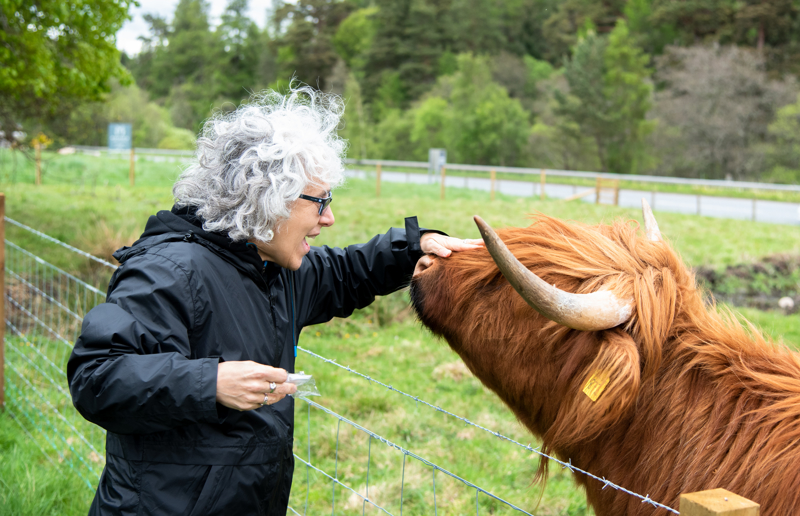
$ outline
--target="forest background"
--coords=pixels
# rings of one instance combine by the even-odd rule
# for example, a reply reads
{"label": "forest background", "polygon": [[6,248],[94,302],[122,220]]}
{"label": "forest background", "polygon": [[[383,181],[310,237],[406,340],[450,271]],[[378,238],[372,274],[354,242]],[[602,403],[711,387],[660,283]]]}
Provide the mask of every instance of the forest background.
{"label": "forest background", "polygon": [[293,79],[344,96],[347,106],[340,134],[350,141],[350,158],[427,160],[428,147],[445,147],[450,162],[795,183],[800,181],[800,0],[302,0],[274,3],[264,30],[247,16],[247,0],[230,0],[218,26],[211,25],[205,0],[180,0],[170,21],[152,14],[145,17],[151,28],[139,55],[121,55],[120,70],[108,74],[93,102],[76,102],[68,109],[20,121],[29,139],[42,132],[56,144],[105,145],[108,122],[133,122],[134,147],[191,148],[204,120],[217,111],[229,111],[263,88],[285,90]]}

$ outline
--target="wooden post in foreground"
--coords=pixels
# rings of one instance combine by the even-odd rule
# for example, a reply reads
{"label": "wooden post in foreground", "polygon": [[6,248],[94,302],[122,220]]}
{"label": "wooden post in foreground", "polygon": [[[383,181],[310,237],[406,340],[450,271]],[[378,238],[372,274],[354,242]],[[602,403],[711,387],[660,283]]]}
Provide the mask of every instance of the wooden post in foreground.
{"label": "wooden post in foreground", "polygon": [[380,197],[381,191],[381,179],[382,165],[379,161],[376,166],[376,197]]}
{"label": "wooden post in foreground", "polygon": [[495,196],[496,176],[496,172],[493,168],[490,172],[490,184],[491,182],[490,193],[491,191],[490,197],[491,201],[495,201]]}
{"label": "wooden post in foreground", "polygon": [[441,182],[440,199],[443,200],[445,199],[445,189],[446,171],[446,167],[442,166],[441,171]]}
{"label": "wooden post in foreground", "polygon": [[680,495],[679,511],[682,516],[759,516],[760,505],[724,489],[719,488],[710,490]]}
{"label": "wooden post in foreground", "polygon": [[540,200],[544,200],[545,198],[545,193],[546,175],[546,171],[545,169],[541,169],[540,180],[541,185],[540,188]]}
{"label": "wooden post in foreground", "polygon": [[133,146],[131,146],[130,155],[130,164],[129,177],[130,187],[134,187],[135,181],[135,151]]}
{"label": "wooden post in foreground", "polygon": [[35,169],[36,173],[35,178],[35,185],[41,185],[41,143],[37,140],[34,141],[35,153]]}
{"label": "wooden post in foreground", "polygon": [[0,295],[0,390],[0,411],[3,411],[5,407],[5,402],[4,353],[5,319],[5,247],[4,243],[5,231],[5,224],[4,220],[5,210],[5,198],[4,193],[0,193]]}

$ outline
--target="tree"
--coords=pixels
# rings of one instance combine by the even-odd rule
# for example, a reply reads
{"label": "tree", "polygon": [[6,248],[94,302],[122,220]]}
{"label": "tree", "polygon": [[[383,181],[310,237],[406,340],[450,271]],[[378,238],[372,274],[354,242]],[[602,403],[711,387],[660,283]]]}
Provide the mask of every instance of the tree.
{"label": "tree", "polygon": [[791,28],[793,19],[797,16],[798,6],[794,4],[793,0],[745,0],[736,13],[736,23],[741,33],[747,34],[753,32],[755,37],[748,38],[755,41],[756,47],[759,51],[763,50],[765,44],[768,38],[775,44],[785,42],[789,36],[788,32]]}
{"label": "tree", "polygon": [[414,121],[410,140],[425,147],[440,145],[448,149],[450,161],[468,163],[505,165],[510,166],[522,164],[530,126],[527,113],[518,100],[510,98],[506,90],[492,80],[488,58],[463,54],[458,56],[458,70],[454,75],[440,78],[435,88],[409,114]]}
{"label": "tree", "polygon": [[323,90],[327,89],[326,82],[338,58],[332,41],[339,25],[356,8],[351,2],[339,0],[299,0],[295,3],[281,2],[275,12],[274,23],[277,28],[285,27],[278,35],[274,44],[278,51],[278,63],[281,77],[288,79],[295,77],[301,81]]}
{"label": "tree", "polygon": [[778,110],[774,120],[768,127],[768,132],[772,140],[767,149],[768,158],[772,167],[767,179],[788,183],[800,183],[800,94],[798,94],[796,102],[786,105]]}
{"label": "tree", "polygon": [[657,26],[667,25],[677,27],[683,43],[689,45],[711,40],[723,43],[732,41],[736,8],[736,0],[653,0],[653,7],[652,22]]}
{"label": "tree", "polygon": [[227,7],[221,17],[221,24],[216,28],[217,37],[221,44],[224,57],[222,65],[216,71],[216,79],[220,86],[217,95],[234,100],[249,97],[249,92],[255,88],[257,83],[257,67],[253,64],[259,62],[259,57],[263,49],[259,48],[260,38],[258,27],[249,17],[247,13],[249,0],[229,0]]}
{"label": "tree", "polygon": [[596,33],[605,34],[612,30],[616,21],[620,16],[625,2],[621,0],[598,1],[594,0],[564,0],[558,4],[544,23],[543,32],[547,45],[546,58],[552,62],[556,62],[569,55],[585,32],[587,27],[591,27]]}
{"label": "tree", "polygon": [[65,115],[76,103],[98,99],[109,90],[113,77],[129,82],[129,76],[120,63],[120,54],[115,45],[115,35],[127,18],[131,0],[77,0],[69,3],[56,0],[40,0],[33,2],[18,0],[0,0],[0,120],[0,129],[5,139],[13,141],[21,127]]}
{"label": "tree", "polygon": [[635,47],[624,20],[620,19],[607,41],[592,33],[588,34],[575,48],[571,59],[566,62],[564,75],[569,85],[569,95],[556,90],[555,95],[558,105],[556,112],[567,125],[577,124],[583,134],[592,138],[597,145],[599,161],[603,170],[621,173],[634,173],[644,168],[649,161],[645,149],[645,137],[652,131],[653,123],[644,119],[650,106],[651,87],[648,81],[650,74],[646,66],[648,57]]}
{"label": "tree", "polygon": [[[411,101],[418,98],[434,84],[439,70],[439,62],[446,49],[450,48],[445,14],[449,6],[447,0],[435,0],[428,2],[420,0],[376,0],[375,4],[379,9],[374,18],[376,26],[380,28],[376,33],[366,58],[364,70],[365,78],[362,88],[367,103],[374,103],[387,87],[399,87],[399,107],[406,108]],[[373,109],[372,115],[377,118],[385,109]]]}
{"label": "tree", "polygon": [[762,146],[767,138],[767,129],[779,107],[791,102],[797,89],[793,80],[770,80],[766,74],[763,54],[736,47],[696,46],[687,48],[668,47],[664,55],[657,58],[656,79],[665,86],[655,96],[653,116],[659,120],[659,128],[653,140],[653,146],[661,151],[660,172],[669,175],[718,179],[729,177],[736,179],[758,179],[765,164]]}

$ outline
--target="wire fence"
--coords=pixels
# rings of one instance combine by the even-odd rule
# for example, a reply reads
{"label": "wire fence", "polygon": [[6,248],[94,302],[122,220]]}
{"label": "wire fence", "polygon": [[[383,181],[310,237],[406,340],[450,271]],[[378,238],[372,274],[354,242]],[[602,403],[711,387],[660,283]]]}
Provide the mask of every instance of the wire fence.
{"label": "wire fence", "polygon": [[[86,313],[106,298],[103,292],[5,239],[5,287],[6,410],[55,466],[66,468],[94,491],[105,462],[105,431],[83,419],[72,404],[65,373],[68,359]],[[462,515],[467,507],[474,507],[475,514],[532,514],[522,507],[536,504],[529,482],[517,494],[521,500],[514,503],[448,467],[357,422],[358,414],[342,415],[315,401],[300,397],[296,405],[295,458],[297,464],[290,502],[291,514],[350,513],[359,511],[363,514],[440,514],[456,506]],[[538,455],[541,460],[551,460],[574,473],[586,475],[607,487],[622,491],[652,506],[677,514],[674,509],[601,478],[504,435],[383,382],[301,347],[303,362],[312,367],[325,365],[347,373],[349,379],[363,383],[350,387],[355,391],[384,389],[424,410],[440,413],[455,425],[470,427],[525,452],[523,456]],[[35,234],[55,245],[69,248],[88,258],[98,259],[6,217],[5,221]],[[356,448],[365,446],[367,453],[358,453]],[[114,268],[112,264],[101,260],[104,266]]]}

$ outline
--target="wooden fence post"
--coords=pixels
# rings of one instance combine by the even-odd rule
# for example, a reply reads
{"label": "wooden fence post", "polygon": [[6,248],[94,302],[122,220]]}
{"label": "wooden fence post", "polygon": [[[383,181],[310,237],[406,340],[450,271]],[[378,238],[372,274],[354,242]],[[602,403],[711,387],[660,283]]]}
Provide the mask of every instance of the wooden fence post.
{"label": "wooden fence post", "polygon": [[129,179],[130,187],[134,187],[135,181],[135,151],[133,146],[131,146],[130,155],[130,162]]}
{"label": "wooden fence post", "polygon": [[0,411],[4,411],[5,405],[4,351],[5,323],[5,247],[4,243],[5,231],[5,223],[4,219],[5,211],[5,198],[4,193],[0,193],[0,295],[0,391]]}
{"label": "wooden fence post", "polygon": [[545,198],[545,193],[546,175],[546,171],[545,169],[541,169],[540,178],[540,200],[544,200]]}
{"label": "wooden fence post", "polygon": [[596,179],[596,185],[595,189],[596,195],[596,199],[595,204],[600,204],[601,186],[601,178],[598,176]]}
{"label": "wooden fence post", "polygon": [[35,185],[41,185],[41,143],[37,140],[34,141],[35,153],[35,169],[36,173],[35,178]]}
{"label": "wooden fence post", "polygon": [[491,201],[495,201],[495,196],[496,176],[496,172],[493,168],[490,172],[490,184],[491,182],[490,191],[491,192],[490,197]]}
{"label": "wooden fence post", "polygon": [[441,170],[441,182],[440,199],[443,200],[445,199],[445,191],[446,171],[446,167],[442,165]]}
{"label": "wooden fence post", "polygon": [[680,495],[679,511],[682,516],[759,516],[760,505],[747,499],[723,489],[719,488],[710,490]]}
{"label": "wooden fence post", "polygon": [[380,197],[381,191],[381,178],[382,166],[380,162],[378,162],[376,166],[376,197]]}

